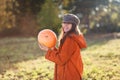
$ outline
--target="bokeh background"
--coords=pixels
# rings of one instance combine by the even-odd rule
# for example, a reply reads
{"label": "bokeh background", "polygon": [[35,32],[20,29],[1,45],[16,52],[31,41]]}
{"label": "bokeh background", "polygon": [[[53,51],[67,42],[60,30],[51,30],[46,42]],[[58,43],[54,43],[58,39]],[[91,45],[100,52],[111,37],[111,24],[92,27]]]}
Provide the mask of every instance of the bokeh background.
{"label": "bokeh background", "polygon": [[81,31],[84,35],[86,39],[88,47],[86,49],[82,50],[82,54],[84,66],[83,80],[120,80],[120,46],[120,0],[1,0],[0,3],[0,80],[53,80],[54,64],[44,58],[45,52],[40,50],[38,46],[37,39],[38,32],[43,29],[49,29],[53,30],[56,34],[58,36],[59,36],[61,25],[61,19],[64,14],[68,13],[72,13],[76,15],[80,18],[81,23],[80,23],[79,27]]}

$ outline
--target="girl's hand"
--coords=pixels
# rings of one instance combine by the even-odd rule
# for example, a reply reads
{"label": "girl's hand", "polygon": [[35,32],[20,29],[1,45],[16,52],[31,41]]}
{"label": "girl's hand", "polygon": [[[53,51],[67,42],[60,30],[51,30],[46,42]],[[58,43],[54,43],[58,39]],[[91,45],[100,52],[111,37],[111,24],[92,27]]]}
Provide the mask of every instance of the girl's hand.
{"label": "girl's hand", "polygon": [[45,51],[48,51],[49,48],[41,44],[38,44],[41,49]]}

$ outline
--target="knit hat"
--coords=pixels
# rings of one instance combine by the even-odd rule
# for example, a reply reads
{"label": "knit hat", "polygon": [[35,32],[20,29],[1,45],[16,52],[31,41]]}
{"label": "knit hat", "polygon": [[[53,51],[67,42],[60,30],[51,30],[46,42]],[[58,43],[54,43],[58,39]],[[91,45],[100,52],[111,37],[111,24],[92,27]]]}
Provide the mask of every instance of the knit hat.
{"label": "knit hat", "polygon": [[72,14],[67,14],[63,16],[63,21],[61,22],[67,22],[75,24],[75,25],[79,25],[80,21],[78,17],[76,15]]}

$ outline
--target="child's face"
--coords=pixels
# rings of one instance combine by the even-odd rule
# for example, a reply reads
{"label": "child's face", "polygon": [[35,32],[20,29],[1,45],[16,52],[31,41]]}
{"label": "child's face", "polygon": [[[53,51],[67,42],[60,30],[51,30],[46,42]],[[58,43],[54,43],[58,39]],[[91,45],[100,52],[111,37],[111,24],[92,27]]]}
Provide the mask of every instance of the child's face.
{"label": "child's face", "polygon": [[62,28],[64,32],[67,32],[71,30],[72,26],[72,24],[71,23],[67,23],[63,22],[62,24]]}

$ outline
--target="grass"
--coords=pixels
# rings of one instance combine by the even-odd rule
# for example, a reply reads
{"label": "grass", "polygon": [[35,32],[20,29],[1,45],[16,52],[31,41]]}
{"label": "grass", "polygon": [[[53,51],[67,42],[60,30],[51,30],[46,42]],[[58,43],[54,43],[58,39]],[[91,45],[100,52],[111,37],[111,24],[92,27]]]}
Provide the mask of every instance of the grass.
{"label": "grass", "polygon": [[[53,80],[54,65],[55,64],[49,61],[44,58],[45,52],[41,51],[38,46],[37,43],[37,39],[35,38],[1,38],[0,41],[0,80]],[[94,38],[90,39],[88,37],[87,41],[88,45],[87,49],[82,50],[82,54],[84,65],[84,69],[83,80],[120,80],[120,58],[120,39],[101,39],[103,38],[92,39]]]}
{"label": "grass", "polygon": [[84,71],[84,76],[83,74],[84,80],[120,80],[120,66],[119,68],[120,64],[120,39],[98,39],[100,40],[96,39],[98,40],[93,40],[89,41],[89,44],[87,49],[82,52],[82,54],[85,66],[84,64],[84,69],[85,67]]}
{"label": "grass", "polygon": [[1,45],[0,50],[0,80],[2,79],[3,80],[52,80],[53,74],[53,66],[54,64],[50,62],[45,59],[44,58],[44,53],[46,52],[41,51],[38,46],[37,44],[37,40],[34,38],[2,38],[4,39],[0,39],[0,47]]}

